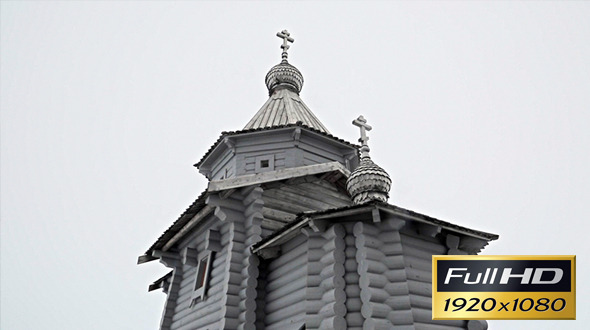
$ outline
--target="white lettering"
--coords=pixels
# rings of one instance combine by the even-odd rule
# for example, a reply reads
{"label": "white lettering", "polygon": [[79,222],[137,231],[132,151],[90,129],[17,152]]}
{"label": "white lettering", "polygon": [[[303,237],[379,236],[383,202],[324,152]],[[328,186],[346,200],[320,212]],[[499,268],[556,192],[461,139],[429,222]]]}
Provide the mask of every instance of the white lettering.
{"label": "white lettering", "polygon": [[531,276],[533,272],[533,268],[525,268],[525,270],[523,274],[511,274],[512,268],[505,268],[502,274],[501,281],[500,279],[500,284],[507,284],[510,278],[521,278],[521,284],[528,284]]}
{"label": "white lettering", "polygon": [[[563,275],[563,270],[559,268],[537,268],[535,271],[531,284],[553,284],[557,283],[562,279]],[[548,280],[541,280],[541,279],[543,272],[553,272],[554,276],[552,280],[546,281]]]}
{"label": "white lettering", "polygon": [[467,273],[464,282],[466,284],[478,284],[480,280],[481,276],[481,273],[477,273],[477,276],[475,281],[473,281],[469,282],[470,273]]}
{"label": "white lettering", "polygon": [[465,271],[468,269],[466,268],[449,268],[444,284],[449,284],[450,279],[454,277],[460,278],[464,275],[453,275],[453,271]]}

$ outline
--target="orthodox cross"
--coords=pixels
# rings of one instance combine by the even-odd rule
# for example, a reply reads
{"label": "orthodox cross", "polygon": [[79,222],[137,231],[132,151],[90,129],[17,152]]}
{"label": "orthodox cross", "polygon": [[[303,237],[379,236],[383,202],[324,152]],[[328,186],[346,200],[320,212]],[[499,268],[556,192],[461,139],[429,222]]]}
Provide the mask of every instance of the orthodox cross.
{"label": "orthodox cross", "polygon": [[283,39],[283,44],[280,46],[283,51],[282,54],[282,59],[283,61],[287,61],[288,54],[287,52],[290,47],[291,46],[287,43],[289,42],[293,43],[294,40],[291,36],[290,38],[290,34],[287,30],[283,30],[283,31],[277,33],[278,37]]}
{"label": "orthodox cross", "polygon": [[361,158],[369,157],[369,153],[370,149],[367,142],[368,142],[369,138],[366,134],[366,132],[371,130],[372,128],[371,126],[367,124],[367,120],[361,115],[357,119],[353,120],[352,124],[360,128],[361,136],[358,141],[361,142],[362,146],[360,150],[360,154]]}

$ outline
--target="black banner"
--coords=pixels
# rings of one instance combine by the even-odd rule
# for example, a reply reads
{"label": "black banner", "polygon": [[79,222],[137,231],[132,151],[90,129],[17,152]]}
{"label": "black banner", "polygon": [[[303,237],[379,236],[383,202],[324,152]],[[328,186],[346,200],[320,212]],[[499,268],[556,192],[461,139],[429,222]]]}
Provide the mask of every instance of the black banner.
{"label": "black banner", "polygon": [[437,260],[437,291],[442,292],[571,292],[571,272],[572,266],[570,260]]}

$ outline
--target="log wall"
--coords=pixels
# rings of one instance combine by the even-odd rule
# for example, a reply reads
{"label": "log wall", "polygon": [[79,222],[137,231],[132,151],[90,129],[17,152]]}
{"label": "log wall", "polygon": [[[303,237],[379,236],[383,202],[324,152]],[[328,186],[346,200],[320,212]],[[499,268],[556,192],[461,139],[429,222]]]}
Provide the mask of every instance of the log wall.
{"label": "log wall", "polygon": [[269,262],[266,268],[265,285],[265,297],[264,312],[264,327],[270,330],[274,329],[279,330],[298,329],[303,323],[305,319],[305,314],[307,275],[307,241],[305,236],[300,235],[282,246],[282,254],[277,258]]}

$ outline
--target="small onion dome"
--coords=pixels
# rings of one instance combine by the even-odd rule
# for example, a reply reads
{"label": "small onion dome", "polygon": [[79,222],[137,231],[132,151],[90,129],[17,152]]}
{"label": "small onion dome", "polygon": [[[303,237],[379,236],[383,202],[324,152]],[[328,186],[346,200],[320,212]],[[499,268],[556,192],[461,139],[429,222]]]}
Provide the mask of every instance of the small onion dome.
{"label": "small onion dome", "polygon": [[275,90],[280,89],[286,88],[298,94],[298,96],[300,92],[304,81],[301,72],[294,66],[290,64],[284,59],[280,64],[276,65],[270,69],[266,76],[265,81],[267,87],[269,91],[269,95],[272,95]]}
{"label": "small onion dome", "polygon": [[346,187],[355,204],[361,204],[370,201],[376,201],[387,202],[388,196],[392,182],[387,172],[377,165],[368,157],[362,157],[360,164],[351,174],[347,180]]}

